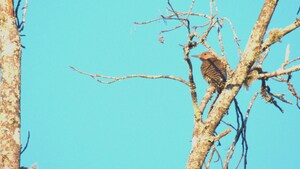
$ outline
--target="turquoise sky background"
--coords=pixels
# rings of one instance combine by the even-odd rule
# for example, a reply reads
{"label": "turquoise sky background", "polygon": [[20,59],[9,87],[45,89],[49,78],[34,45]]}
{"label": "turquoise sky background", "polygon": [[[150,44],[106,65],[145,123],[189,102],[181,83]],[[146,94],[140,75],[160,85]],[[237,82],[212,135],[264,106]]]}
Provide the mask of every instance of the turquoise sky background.
{"label": "turquoise sky background", "polygon": [[[172,28],[177,22],[159,22],[143,26],[133,25],[134,21],[145,21],[166,14],[167,0],[153,0],[149,1],[125,0],[104,1],[94,0],[85,1],[73,0],[45,0],[43,1],[29,1],[24,34],[26,34],[21,43],[27,47],[23,50],[22,65],[22,99],[21,103],[22,123],[22,143],[26,144],[27,132],[31,133],[30,143],[21,160],[22,165],[29,166],[36,162],[40,169],[180,169],[184,168],[190,151],[193,125],[193,111],[188,87],[175,81],[164,80],[131,79],[110,85],[104,85],[71,70],[68,66],[73,66],[83,71],[107,75],[120,76],[131,74],[167,74],[187,78],[187,65],[183,60],[183,52],[179,44],[186,44],[186,31],[182,29],[165,34],[165,44],[158,43],[158,31],[165,29]],[[249,148],[248,157],[248,169],[300,169],[299,159],[300,123],[300,110],[294,105],[287,105],[279,102],[285,111],[284,115],[273,106],[258,98],[255,103],[248,121],[247,135]],[[263,3],[262,1],[228,1],[216,1],[219,9],[219,17],[228,17],[234,25],[243,50]],[[274,45],[264,65],[264,71],[273,71],[280,67],[284,57],[287,44],[291,45],[291,58],[299,57],[300,53],[300,28],[283,38],[281,43]],[[280,1],[268,29],[282,28],[294,22],[300,4],[298,0]],[[222,30],[226,53],[233,69],[238,61],[237,49],[229,26],[226,22]],[[260,83],[256,82],[249,91],[241,90],[237,97],[241,108],[245,112],[255,91],[259,91]],[[203,95],[207,86],[202,78],[198,66],[202,63],[198,60],[193,60],[199,100]],[[291,101],[295,102],[294,98],[289,96],[287,86],[269,81],[273,93],[286,93]],[[188,11],[190,1],[182,0],[173,1],[174,10]],[[195,11],[206,14],[209,10],[208,1],[196,1]],[[218,147],[223,156],[234,136],[233,132],[221,141],[222,146]],[[210,45],[220,54],[219,44],[216,38],[216,30],[212,30],[209,40]],[[292,81],[300,94],[300,73],[294,73]],[[223,120],[230,122],[235,122],[235,111],[233,110]],[[240,153],[237,149],[231,168],[235,168]],[[206,50],[200,46],[193,50],[191,54],[198,54]],[[204,21],[195,19],[192,24],[201,25]],[[221,132],[228,127],[221,125],[217,131]],[[220,163],[214,163],[211,168],[220,168]]]}

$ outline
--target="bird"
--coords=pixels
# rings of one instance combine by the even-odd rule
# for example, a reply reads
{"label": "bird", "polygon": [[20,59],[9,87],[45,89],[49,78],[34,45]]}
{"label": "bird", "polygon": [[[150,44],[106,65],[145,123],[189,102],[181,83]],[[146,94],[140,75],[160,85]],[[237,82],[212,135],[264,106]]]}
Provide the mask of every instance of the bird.
{"label": "bird", "polygon": [[198,59],[202,60],[202,64],[200,68],[202,75],[205,81],[210,84],[214,86],[218,92],[218,93],[222,93],[221,92],[224,88],[227,77],[226,71],[226,67],[224,63],[222,62],[220,57],[210,52],[204,52],[199,55],[193,55],[193,57],[200,58]]}

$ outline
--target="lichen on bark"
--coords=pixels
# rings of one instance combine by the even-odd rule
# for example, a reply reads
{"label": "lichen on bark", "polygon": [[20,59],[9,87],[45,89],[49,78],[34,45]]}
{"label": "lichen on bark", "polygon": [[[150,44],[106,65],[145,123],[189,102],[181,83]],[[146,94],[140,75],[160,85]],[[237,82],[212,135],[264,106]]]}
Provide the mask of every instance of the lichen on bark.
{"label": "lichen on bark", "polygon": [[0,138],[1,142],[0,147],[0,153],[1,157],[0,162],[0,168],[7,169],[19,169],[20,157],[20,89],[20,79],[21,81],[20,68],[21,53],[20,42],[20,38],[13,10],[13,5],[12,0],[0,0],[0,47],[1,59],[0,63],[1,69],[1,85],[0,89],[1,93],[0,100]]}

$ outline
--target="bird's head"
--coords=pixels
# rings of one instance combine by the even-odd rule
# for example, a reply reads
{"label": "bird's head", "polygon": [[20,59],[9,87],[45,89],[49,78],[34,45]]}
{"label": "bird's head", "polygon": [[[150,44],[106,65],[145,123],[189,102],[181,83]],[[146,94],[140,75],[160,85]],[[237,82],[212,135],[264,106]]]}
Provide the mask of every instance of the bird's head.
{"label": "bird's head", "polygon": [[213,59],[213,58],[217,58],[218,57],[210,52],[204,52],[199,55],[193,55],[192,57],[198,58],[202,60]]}

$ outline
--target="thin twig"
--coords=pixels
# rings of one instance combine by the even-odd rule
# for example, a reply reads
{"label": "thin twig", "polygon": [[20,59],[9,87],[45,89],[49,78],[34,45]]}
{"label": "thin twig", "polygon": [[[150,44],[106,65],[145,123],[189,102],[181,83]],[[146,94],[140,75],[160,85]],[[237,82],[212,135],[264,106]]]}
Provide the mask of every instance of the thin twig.
{"label": "thin twig", "polygon": [[206,169],[209,169],[210,168],[210,164],[216,150],[216,149],[214,146],[211,151],[211,153],[206,165]]}
{"label": "thin twig", "polygon": [[192,102],[194,110],[194,117],[196,122],[202,122],[202,115],[200,110],[198,106],[198,102],[196,89],[196,85],[194,81],[193,72],[193,66],[189,55],[191,48],[193,48],[192,44],[191,46],[193,36],[189,36],[188,39],[188,43],[183,48],[185,58],[183,59],[187,62],[188,66],[188,70],[189,74],[188,73],[189,80],[190,92],[191,94]]}
{"label": "thin twig", "polygon": [[222,55],[225,60],[226,58],[225,51],[222,37],[221,32],[222,25],[218,22],[217,27],[217,31],[219,43],[221,50]]}
{"label": "thin twig", "polygon": [[300,64],[295,66],[294,66],[290,68],[282,70],[283,69],[279,69],[273,72],[269,73],[265,73],[259,74],[257,78],[260,79],[273,77],[285,75],[289,74],[296,71],[300,70]]}
{"label": "thin twig", "polygon": [[[180,18],[176,11],[174,9],[171,3],[170,4],[170,0],[168,0],[168,5],[170,6],[171,10],[175,15],[179,21],[181,21],[187,28],[187,26],[184,19]],[[188,15],[189,15],[189,14],[188,13]]]}
{"label": "thin twig", "polygon": [[262,97],[263,98],[264,98],[267,103],[271,103],[272,104],[276,107],[283,113],[284,113],[284,110],[279,106],[277,102],[272,95],[270,87],[266,84],[266,80],[264,79],[262,79],[261,82],[262,82],[261,86],[260,93]]}
{"label": "thin twig", "polygon": [[18,0],[15,10],[16,24],[19,30],[19,32],[22,32],[25,26],[25,22],[26,16],[25,18],[28,6],[28,0],[25,0],[25,3],[23,9],[22,7],[23,12],[22,13],[22,17],[21,22],[18,15],[19,9],[21,5],[21,1],[23,0]]}
{"label": "thin twig", "polygon": [[26,12],[27,12],[28,4],[28,0],[25,0],[25,4],[23,8],[21,9],[23,9],[22,16],[22,20],[19,26],[19,30],[20,32],[23,31],[23,30],[25,26]]}
{"label": "thin twig", "polygon": [[217,25],[217,20],[212,17],[210,23],[209,27],[207,28],[205,32],[203,32],[202,36],[197,36],[198,40],[197,44],[199,44],[203,43],[206,39],[211,30],[215,25],[216,23]]}
{"label": "thin twig", "polygon": [[233,124],[228,123],[223,120],[221,120],[221,122],[230,127],[236,131],[238,130],[232,125]]}
{"label": "thin twig", "polygon": [[217,94],[210,106],[210,108],[208,112],[209,112],[213,109],[214,105],[217,100],[219,96],[219,93],[217,93]]}
{"label": "thin twig", "polygon": [[218,157],[218,159],[213,162],[216,162],[220,160],[221,168],[223,165],[223,163],[222,158],[219,152],[216,148],[214,144],[213,147],[214,147],[216,151],[215,152],[217,153]]}
{"label": "thin twig", "polygon": [[267,48],[264,53],[262,56],[261,54],[261,56],[258,60],[258,64],[257,65],[258,67],[262,67],[262,65],[264,61],[268,55],[270,50],[270,48]]}
{"label": "thin twig", "polygon": [[296,98],[296,104],[298,108],[299,109],[300,109],[299,100],[300,100],[300,96],[299,96],[294,88],[293,84],[290,82],[290,80],[292,76],[290,73],[287,80],[288,89],[292,95]]}
{"label": "thin twig", "polygon": [[223,17],[222,19],[228,22],[231,28],[233,35],[234,41],[237,45],[238,51],[238,53],[241,57],[243,54],[243,53],[240,46],[239,41],[240,41],[238,37],[234,27],[231,21],[231,20],[226,17]]}
{"label": "thin twig", "polygon": [[[254,93],[256,94],[252,97],[252,99],[249,104],[249,106],[246,112],[245,119],[244,119],[242,124],[244,125],[238,130],[236,135],[232,143],[232,144],[228,150],[226,154],[226,157],[224,162],[223,169],[227,169],[231,158],[232,158],[233,154],[235,150],[235,147],[240,137],[244,132],[245,134],[245,129],[247,122],[247,121],[249,117],[250,111],[254,102],[257,97],[258,93]],[[243,139],[244,140],[246,140],[245,135]],[[246,153],[248,148],[249,147],[246,147]]]}
{"label": "thin twig", "polygon": [[297,57],[297,58],[290,60],[288,64],[290,64],[296,61],[300,60],[300,56]]}
{"label": "thin twig", "polygon": [[175,13],[165,16],[162,15],[158,18],[156,18],[148,21],[138,22],[134,22],[134,24],[141,25],[148,24],[159,21],[160,20],[169,20],[174,19],[179,20],[175,18],[172,18],[176,16],[176,15],[181,16],[189,15],[190,16],[203,17],[209,19],[209,16],[208,15],[194,12],[176,12],[176,14],[173,14]]}
{"label": "thin twig", "polygon": [[[85,75],[89,76],[94,79],[98,82],[104,84],[111,84],[116,82],[119,81],[132,78],[138,78],[155,79],[169,79],[177,81],[182,83],[188,86],[190,86],[190,83],[181,78],[173,76],[167,75],[155,75],[153,76],[140,74],[130,75],[119,77],[107,76],[99,74],[91,74],[81,71],[78,69],[72,66],[70,66],[70,68],[79,73]],[[97,78],[109,79],[109,81],[104,81]]]}
{"label": "thin twig", "polygon": [[19,29],[20,22],[18,17],[18,13],[20,5],[22,0],[18,0],[14,13],[15,13],[16,21],[18,23],[16,23]]}
{"label": "thin twig", "polygon": [[212,97],[215,90],[215,87],[213,85],[209,85],[209,86],[206,90],[205,94],[202,99],[200,103],[199,104],[199,109],[201,113],[202,115],[204,111],[206,106],[207,106],[207,104]]}
{"label": "thin twig", "polygon": [[189,17],[192,11],[195,4],[195,0],[192,0],[192,2],[189,9],[188,14],[185,19],[188,23],[187,27],[188,31],[188,34],[191,34],[190,28],[190,24]]}
{"label": "thin twig", "polygon": [[[251,100],[247,110],[246,113],[244,123],[245,125],[244,130],[245,138],[246,138],[246,130],[247,124],[246,126],[249,116],[250,112],[254,103],[254,102],[256,99],[258,95],[258,92],[256,92],[252,98],[252,100]],[[244,162],[244,166],[246,166],[247,162],[248,146],[247,141],[246,139],[242,140],[244,141],[245,145],[245,155]]]}
{"label": "thin twig", "polygon": [[27,141],[26,142],[25,147],[21,150],[20,154],[24,153],[28,146],[30,138],[30,131],[28,131]]}
{"label": "thin twig", "polygon": [[229,128],[220,134],[214,137],[214,141],[218,141],[219,140],[223,137],[230,133],[232,129],[230,128]]}
{"label": "thin twig", "polygon": [[160,31],[159,35],[160,34],[162,34],[168,32],[173,31],[183,26],[185,24],[181,23],[183,24],[178,25],[173,28]]}

